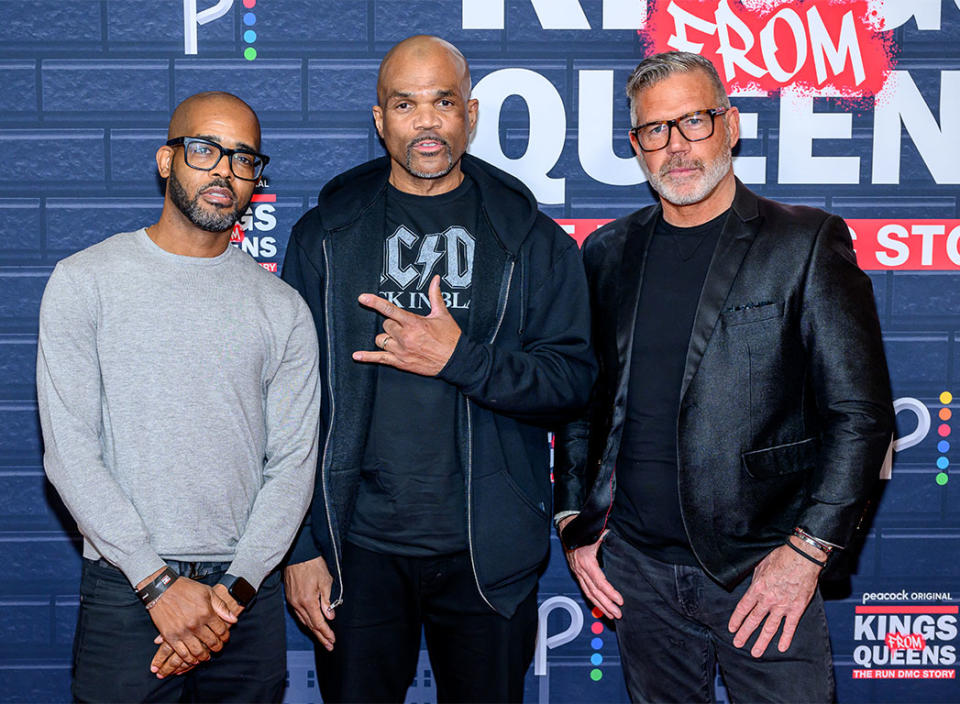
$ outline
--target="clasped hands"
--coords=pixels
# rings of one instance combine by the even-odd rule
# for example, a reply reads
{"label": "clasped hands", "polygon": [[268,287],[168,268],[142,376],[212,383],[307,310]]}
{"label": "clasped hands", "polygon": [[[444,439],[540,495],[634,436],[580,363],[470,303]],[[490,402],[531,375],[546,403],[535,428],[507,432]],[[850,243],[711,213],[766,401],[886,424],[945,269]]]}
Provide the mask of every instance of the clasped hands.
{"label": "clasped hands", "polygon": [[444,367],[453,353],[462,331],[446,307],[440,288],[440,277],[435,275],[431,281],[428,294],[431,310],[427,316],[420,316],[405,310],[376,295],[368,293],[361,294],[358,299],[361,305],[374,310],[384,316],[383,332],[376,336],[375,343],[380,351],[355,351],[351,357],[358,362],[383,364],[402,370],[429,377],[436,376]]}
{"label": "clasped hands", "polygon": [[159,633],[154,642],[159,646],[150,664],[150,668],[159,679],[172,674],[178,675],[183,674],[201,662],[209,660],[212,653],[219,652],[229,640],[229,629],[235,623],[243,609],[232,597],[224,586],[219,584],[211,587],[185,577],[179,577],[167,589],[148,612]]}

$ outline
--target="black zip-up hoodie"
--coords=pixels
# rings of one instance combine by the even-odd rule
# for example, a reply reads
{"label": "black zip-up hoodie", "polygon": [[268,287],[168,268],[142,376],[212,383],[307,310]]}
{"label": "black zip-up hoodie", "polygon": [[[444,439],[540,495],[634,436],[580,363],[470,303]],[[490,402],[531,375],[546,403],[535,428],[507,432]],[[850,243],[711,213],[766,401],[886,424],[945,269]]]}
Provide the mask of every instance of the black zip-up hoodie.
{"label": "black zip-up hoodie", "polygon": [[[465,480],[469,548],[478,590],[491,608],[508,617],[534,587],[548,552],[551,509],[549,454],[545,430],[568,419],[587,402],[597,369],[590,345],[589,302],[583,267],[576,243],[539,210],[530,191],[517,179],[470,155],[464,155],[460,166],[477,184],[480,202],[470,318],[448,363],[438,376],[459,389],[456,440]],[[352,351],[373,349],[375,335],[381,331],[382,316],[358,305],[357,296],[378,291],[385,226],[385,197],[391,161],[384,157],[359,166],[333,179],[321,191],[317,204],[294,225],[283,266],[283,279],[296,288],[310,305],[320,340],[322,389],[321,432],[323,442],[312,509],[288,560],[294,564],[322,555],[335,579],[330,602],[336,605],[349,596],[350,585],[341,583],[340,552],[354,506],[374,398],[375,366],[353,362]]]}

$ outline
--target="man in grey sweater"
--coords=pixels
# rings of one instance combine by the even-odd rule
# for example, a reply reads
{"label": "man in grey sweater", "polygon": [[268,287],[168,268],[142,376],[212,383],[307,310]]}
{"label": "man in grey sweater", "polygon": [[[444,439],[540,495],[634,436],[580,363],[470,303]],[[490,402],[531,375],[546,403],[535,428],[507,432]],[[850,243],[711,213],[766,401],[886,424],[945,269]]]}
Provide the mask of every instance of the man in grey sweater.
{"label": "man in grey sweater", "polygon": [[81,605],[75,645],[73,694],[78,701],[280,701],[285,673],[284,616],[279,574],[273,571],[292,540],[310,500],[316,463],[319,395],[317,338],[311,315],[298,293],[229,243],[232,227],[245,210],[267,158],[259,153],[260,129],[255,113],[241,100],[225,93],[203,93],[187,99],[173,113],[166,144],[157,150],[157,167],[167,186],[160,222],[135,232],[115,235],[60,262],[48,282],[41,307],[37,375],[38,399],[45,446],[44,467],[84,535]]}

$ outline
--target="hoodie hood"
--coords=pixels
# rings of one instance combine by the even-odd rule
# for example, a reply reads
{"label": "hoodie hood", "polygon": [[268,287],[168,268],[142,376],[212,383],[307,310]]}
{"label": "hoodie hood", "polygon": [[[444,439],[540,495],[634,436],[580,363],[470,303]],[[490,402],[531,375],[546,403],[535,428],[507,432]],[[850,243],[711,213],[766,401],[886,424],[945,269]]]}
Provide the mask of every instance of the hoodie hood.
{"label": "hoodie hood", "polygon": [[[531,231],[538,215],[537,202],[528,188],[513,176],[470,154],[464,154],[461,161],[461,169],[474,180],[480,193],[481,207],[501,245],[513,255],[517,254],[523,242]],[[360,165],[337,176],[324,186],[318,196],[319,215],[324,229],[332,233],[348,227],[373,206],[386,188],[390,172],[390,158],[385,156]]]}

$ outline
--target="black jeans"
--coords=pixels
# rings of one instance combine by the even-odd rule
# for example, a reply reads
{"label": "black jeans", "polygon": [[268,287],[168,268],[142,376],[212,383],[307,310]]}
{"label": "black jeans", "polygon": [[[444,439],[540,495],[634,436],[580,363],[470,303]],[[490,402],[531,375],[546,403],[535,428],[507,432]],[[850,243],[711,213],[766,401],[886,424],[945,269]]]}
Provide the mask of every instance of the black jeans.
{"label": "black jeans", "polygon": [[511,619],[504,618],[487,606],[479,595],[467,552],[423,559],[376,553],[344,542],[342,563],[345,598],[331,623],[337,639],[332,653],[317,647],[317,659],[320,687],[324,702],[402,702],[415,675],[423,629],[430,658],[438,702],[513,702],[522,700],[524,678],[534,653],[538,620],[535,590],[523,601]]}
{"label": "black jeans", "polygon": [[[78,625],[74,642],[73,697],[80,702],[230,702],[280,702],[286,677],[286,652],[284,610],[280,572],[275,572],[265,579],[256,597],[231,628],[230,639],[221,651],[186,674],[158,679],[148,668],[158,647],[153,641],[158,632],[143,605],[124,575],[116,568],[104,562],[84,559],[80,591],[81,599]],[[167,562],[178,573],[209,585],[217,584],[229,563],[191,563]]]}
{"label": "black jeans", "polygon": [[759,660],[752,657],[749,652],[759,632],[759,627],[743,648],[733,646],[727,624],[736,605],[749,586],[749,578],[729,592],[709,578],[699,567],[666,564],[648,557],[611,531],[602,544],[603,567],[608,580],[624,596],[623,617],[615,623],[624,674],[632,702],[714,702],[714,673],[718,664],[731,702],[831,702],[834,698],[832,659],[822,598],[817,591],[800,621],[789,650],[781,654],[776,648],[779,632]]}

